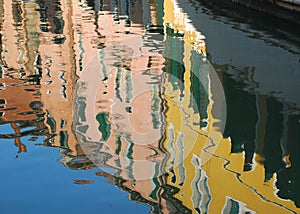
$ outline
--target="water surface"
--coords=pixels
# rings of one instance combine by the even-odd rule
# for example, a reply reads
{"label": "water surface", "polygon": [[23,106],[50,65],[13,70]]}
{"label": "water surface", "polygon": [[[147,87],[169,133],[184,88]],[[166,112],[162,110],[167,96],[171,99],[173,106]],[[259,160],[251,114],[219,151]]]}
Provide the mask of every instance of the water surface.
{"label": "water surface", "polygon": [[228,8],[213,7],[193,0],[187,2],[170,0],[104,1],[50,1],[36,0],[32,1],[0,0],[0,139],[1,181],[0,212],[7,213],[101,212],[108,213],[120,213],[125,211],[138,213],[298,213],[300,204],[299,174],[300,104],[297,88],[300,82],[299,47],[298,32],[279,22],[276,29],[269,26],[270,20],[248,11],[242,14],[228,12]]}

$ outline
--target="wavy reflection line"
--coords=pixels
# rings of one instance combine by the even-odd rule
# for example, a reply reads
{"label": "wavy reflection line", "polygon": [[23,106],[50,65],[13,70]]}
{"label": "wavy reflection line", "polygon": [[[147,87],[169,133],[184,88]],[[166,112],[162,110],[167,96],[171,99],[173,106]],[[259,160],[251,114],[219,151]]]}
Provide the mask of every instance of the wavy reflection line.
{"label": "wavy reflection line", "polygon": [[194,153],[191,162],[194,165],[196,172],[195,176],[191,184],[191,188],[196,190],[198,191],[193,191],[191,199],[193,203],[195,210],[199,213],[207,213],[208,211],[209,205],[212,199],[208,183],[208,177],[206,173],[202,168],[201,166],[202,162],[200,157],[199,157],[195,154]]}
{"label": "wavy reflection line", "polygon": [[178,151],[178,168],[179,180],[179,184],[181,187],[184,183],[186,176],[186,171],[184,165],[184,141],[183,143],[184,134],[181,132],[179,132],[176,143]]}
{"label": "wavy reflection line", "polygon": [[234,199],[230,197],[226,196],[226,201],[224,206],[222,210],[222,213],[243,213],[252,214],[256,214],[256,212],[247,208],[247,204],[241,201]]}
{"label": "wavy reflection line", "polygon": [[130,138],[130,136],[126,136],[125,134],[124,139],[128,145],[126,149],[127,163],[125,168],[127,169],[128,176],[130,179],[135,181],[135,179],[133,173],[133,167],[134,161],[133,156],[132,158],[134,144]]}
{"label": "wavy reflection line", "polygon": [[152,125],[154,129],[158,129],[159,128],[161,123],[161,119],[159,114],[160,108],[160,100],[161,102],[159,95],[159,88],[154,85],[152,85],[151,89],[152,94],[151,98],[152,102],[151,105],[151,109]]}
{"label": "wavy reflection line", "polygon": [[126,69],[125,76],[125,81],[126,81],[125,85],[126,99],[125,98],[126,102],[126,103],[130,103],[133,98],[133,87],[131,75],[131,70]]}
{"label": "wavy reflection line", "polygon": [[159,188],[160,190],[161,184],[159,182],[159,178],[158,180],[159,174],[159,163],[155,163],[154,170],[154,175],[152,179],[153,190],[152,191],[150,194],[150,196],[153,200],[157,200],[158,198],[159,192]]}
{"label": "wavy reflection line", "polygon": [[106,54],[103,48],[102,50],[98,51],[100,52],[99,54],[100,58],[99,56],[100,59],[99,62],[102,67],[101,72],[102,70],[103,77],[103,81],[108,79],[108,74],[106,65],[105,60]]}
{"label": "wavy reflection line", "polygon": [[175,163],[176,153],[176,151],[173,145],[175,138],[174,125],[171,123],[168,128],[169,141],[167,142],[166,146],[169,151],[171,151],[170,159],[169,162],[170,166],[169,170],[172,174],[171,182],[174,183],[176,182],[176,176],[174,172],[174,168],[173,167]]}
{"label": "wavy reflection line", "polygon": [[117,72],[115,80],[115,88],[116,98],[118,98],[122,103],[121,90],[120,88],[121,86],[122,70],[119,66],[117,69]]}
{"label": "wavy reflection line", "polygon": [[285,209],[286,210],[291,212],[292,213],[296,214],[298,213],[285,206],[274,201],[270,200],[260,193],[259,192],[257,189],[243,181],[241,178],[241,173],[235,172],[235,171],[228,168],[228,166],[231,162],[231,161],[221,156],[215,154],[208,151],[209,148],[216,146],[213,139],[209,136],[198,131],[194,129],[190,126],[187,126],[190,128],[200,135],[205,137],[210,141],[210,145],[209,145],[201,150],[207,153],[216,158],[224,160],[226,163],[223,164],[223,168],[227,171],[235,175],[238,181],[245,186],[250,189],[261,199],[266,202],[271,203]]}
{"label": "wavy reflection line", "polygon": [[291,212],[297,214],[296,212],[285,206],[274,201],[268,199],[257,190],[257,189],[243,181],[240,177],[241,175],[241,173],[236,172],[232,170],[227,167],[231,162],[230,160],[226,159],[226,158],[215,154],[208,151],[208,149],[213,147],[217,146],[212,138],[206,134],[202,133],[195,129],[190,125],[188,123],[188,118],[192,117],[183,109],[182,109],[186,117],[185,121],[185,125],[192,130],[198,134],[202,136],[207,138],[210,142],[210,144],[206,147],[201,150],[212,156],[216,158],[224,160],[226,163],[223,164],[223,168],[227,171],[231,173],[236,175],[237,180],[242,184],[250,189],[261,199],[266,202],[271,203],[285,209],[286,210]]}

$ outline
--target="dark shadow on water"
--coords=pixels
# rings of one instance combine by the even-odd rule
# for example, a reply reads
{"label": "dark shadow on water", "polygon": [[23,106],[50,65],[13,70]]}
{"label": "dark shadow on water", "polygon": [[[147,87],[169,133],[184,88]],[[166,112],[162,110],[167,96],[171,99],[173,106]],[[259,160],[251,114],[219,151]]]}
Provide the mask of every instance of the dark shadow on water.
{"label": "dark shadow on water", "polygon": [[[222,81],[226,97],[227,105],[227,120],[224,135],[225,138],[230,137],[231,147],[231,153],[239,153],[244,152],[244,171],[251,171],[255,162],[264,166],[265,172],[265,182],[267,182],[276,174],[277,179],[276,186],[279,190],[277,194],[280,198],[293,200],[298,208],[299,206],[300,189],[299,176],[299,168],[300,160],[298,156],[299,148],[299,133],[300,121],[300,115],[296,112],[289,114],[286,111],[287,105],[270,96],[260,95],[254,92],[248,91],[245,86],[246,84],[226,73],[222,73]],[[256,158],[253,157],[256,153]]]}

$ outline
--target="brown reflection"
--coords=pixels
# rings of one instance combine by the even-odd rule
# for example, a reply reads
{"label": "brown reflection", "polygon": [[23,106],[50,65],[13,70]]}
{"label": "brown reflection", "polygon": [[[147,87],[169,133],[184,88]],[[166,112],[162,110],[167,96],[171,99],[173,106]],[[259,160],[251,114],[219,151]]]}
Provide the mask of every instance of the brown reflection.
{"label": "brown reflection", "polygon": [[19,136],[20,132],[20,127],[18,126],[17,125],[14,121],[13,123],[12,121],[11,126],[15,132],[16,136],[14,143],[19,149],[18,148],[18,153],[25,152],[27,151],[26,147],[21,141]]}
{"label": "brown reflection", "polygon": [[75,55],[74,56],[73,36],[74,32],[72,28],[72,6],[70,1],[58,1],[52,2],[44,1],[40,1],[39,4],[43,11],[40,11],[40,15],[44,14],[44,24],[49,23],[49,30],[47,30],[40,32],[41,43],[38,50],[41,56],[41,68],[43,72],[41,78],[42,85],[41,90],[41,99],[43,100],[45,113],[45,124],[54,137],[49,141],[48,146],[53,146],[63,148],[68,150],[72,156],[76,156],[78,152],[77,147],[77,141],[72,131],[73,109],[72,103],[73,97],[74,84],[76,80],[74,61]]}
{"label": "brown reflection", "polygon": [[84,185],[91,184],[94,182],[91,180],[74,180],[74,184],[79,184]]}
{"label": "brown reflection", "polygon": [[[43,123],[43,104],[40,95],[40,88],[38,77],[34,75],[31,71],[25,69],[25,58],[30,58],[30,52],[36,50],[38,46],[38,42],[34,45],[33,50],[25,49],[24,42],[23,42],[30,33],[30,28],[28,32],[22,27],[25,22],[24,21],[22,5],[19,1],[6,1],[1,4],[3,10],[1,22],[0,26],[2,31],[1,36],[1,65],[0,85],[1,83],[0,94],[1,99],[0,108],[0,125],[10,124],[15,134],[2,134],[0,138],[15,138],[14,142],[18,149],[18,153],[26,152],[26,146],[21,141],[21,137],[32,134],[35,135],[43,135],[48,133]],[[33,62],[32,68],[38,69],[37,64]],[[30,128],[30,130],[22,131],[25,128]]]}
{"label": "brown reflection", "polygon": [[[3,50],[1,60],[1,77],[0,82],[2,86],[0,91],[3,102],[1,104],[1,124],[10,123],[16,133],[12,135],[7,133],[1,136],[5,138],[15,138],[15,144],[19,147],[19,151],[26,151],[25,145],[21,142],[20,137],[28,135],[45,135],[44,145],[64,147],[76,152],[77,141],[72,132],[72,90],[75,79],[72,50],[72,25],[71,21],[72,14],[71,9],[66,2],[58,2],[52,3],[48,2],[38,1],[38,4],[34,2],[23,2],[11,0],[3,2],[3,18],[1,39]],[[70,36],[66,42],[58,39],[63,37],[64,30]],[[41,26],[46,23],[50,23],[50,31],[42,30]],[[61,9],[61,5],[67,9],[63,13]],[[68,20],[67,25],[61,20]],[[30,130],[22,131],[23,127]]]}
{"label": "brown reflection", "polygon": [[[43,122],[43,104],[40,95],[39,75],[35,75],[38,70],[38,65],[35,60],[30,61],[25,60],[33,57],[38,47],[38,42],[28,43],[29,46],[25,47],[24,42],[26,40],[30,41],[30,36],[34,28],[28,26],[28,28],[24,27],[25,21],[24,5],[18,1],[6,1],[1,3],[2,15],[0,24],[1,30],[1,65],[0,85],[1,83],[0,94],[1,99],[0,108],[0,125],[9,124],[13,128],[14,133],[1,134],[1,138],[14,138],[14,143],[18,148],[18,153],[25,152],[27,151],[25,144],[21,142],[21,137],[28,135],[44,135],[48,133]],[[31,63],[32,70],[26,68],[26,64],[28,65]],[[21,129],[28,129],[24,131]]]}

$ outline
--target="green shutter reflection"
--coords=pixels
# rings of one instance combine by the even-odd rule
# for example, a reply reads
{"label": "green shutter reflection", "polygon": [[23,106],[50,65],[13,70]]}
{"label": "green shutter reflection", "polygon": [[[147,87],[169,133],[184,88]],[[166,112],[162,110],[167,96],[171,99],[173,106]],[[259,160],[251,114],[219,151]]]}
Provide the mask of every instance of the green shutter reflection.
{"label": "green shutter reflection", "polygon": [[55,119],[51,116],[49,111],[47,109],[46,113],[47,111],[47,116],[46,123],[50,126],[51,130],[51,133],[56,133],[56,123]]}
{"label": "green shutter reflection", "polygon": [[98,130],[101,132],[102,136],[101,141],[105,141],[106,142],[110,136],[111,126],[111,125],[108,120],[109,115],[107,114],[109,113],[99,113],[96,117],[96,118],[100,125],[99,124]]}
{"label": "green shutter reflection", "polygon": [[151,193],[150,196],[153,200],[157,200],[159,198],[157,197],[158,191],[161,185],[160,184],[158,180],[159,164],[156,164],[155,167],[155,173],[152,180],[155,186],[155,187]]}
{"label": "green shutter reflection", "polygon": [[68,143],[68,135],[67,131],[61,131],[59,132],[60,142],[60,146],[64,147],[65,148],[69,148]]}
{"label": "green shutter reflection", "polygon": [[118,135],[116,140],[117,146],[117,148],[115,152],[118,156],[121,150],[122,142],[121,141],[121,137],[122,136]]}

